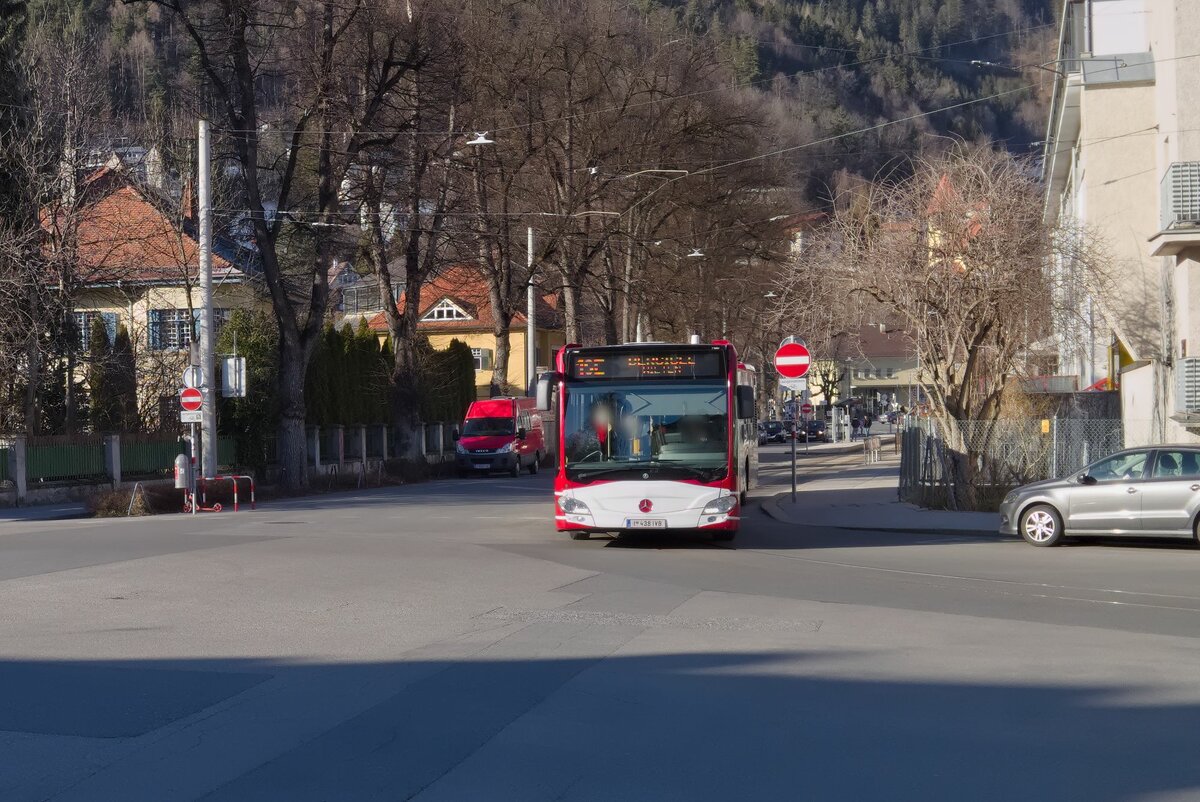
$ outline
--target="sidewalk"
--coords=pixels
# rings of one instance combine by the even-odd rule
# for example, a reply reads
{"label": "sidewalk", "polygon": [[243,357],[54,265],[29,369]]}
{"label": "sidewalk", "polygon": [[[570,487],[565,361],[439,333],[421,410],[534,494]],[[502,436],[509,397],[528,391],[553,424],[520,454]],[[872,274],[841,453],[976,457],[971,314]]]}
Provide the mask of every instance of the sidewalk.
{"label": "sidewalk", "polygon": [[25,506],[19,507],[0,507],[0,524],[25,522],[65,520],[89,517],[90,513],[86,504],[79,502]]}
{"label": "sidewalk", "polygon": [[763,500],[763,510],[777,520],[795,525],[876,531],[908,532],[934,534],[996,534],[999,526],[999,517],[996,513],[929,510],[898,501],[898,458],[886,452],[884,461],[873,465],[854,465],[849,463],[835,474],[807,475],[798,487],[797,500],[792,503],[790,490]]}

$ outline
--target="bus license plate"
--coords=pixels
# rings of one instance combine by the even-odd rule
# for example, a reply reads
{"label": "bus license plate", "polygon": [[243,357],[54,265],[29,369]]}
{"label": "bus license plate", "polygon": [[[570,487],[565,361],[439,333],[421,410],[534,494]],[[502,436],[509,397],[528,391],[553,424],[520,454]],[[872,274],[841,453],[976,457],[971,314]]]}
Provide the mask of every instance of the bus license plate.
{"label": "bus license plate", "polygon": [[626,520],[626,527],[634,529],[642,528],[653,529],[665,529],[667,524],[666,519],[639,519],[631,518]]}

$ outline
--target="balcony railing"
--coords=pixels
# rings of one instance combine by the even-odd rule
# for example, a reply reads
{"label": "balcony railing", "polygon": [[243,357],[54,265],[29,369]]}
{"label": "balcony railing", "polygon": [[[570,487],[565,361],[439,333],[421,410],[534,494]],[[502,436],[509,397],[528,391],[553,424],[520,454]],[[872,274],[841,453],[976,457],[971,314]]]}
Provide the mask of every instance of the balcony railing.
{"label": "balcony railing", "polygon": [[1160,213],[1160,226],[1163,231],[1181,228],[1200,228],[1200,162],[1175,162],[1170,164],[1161,182]]}

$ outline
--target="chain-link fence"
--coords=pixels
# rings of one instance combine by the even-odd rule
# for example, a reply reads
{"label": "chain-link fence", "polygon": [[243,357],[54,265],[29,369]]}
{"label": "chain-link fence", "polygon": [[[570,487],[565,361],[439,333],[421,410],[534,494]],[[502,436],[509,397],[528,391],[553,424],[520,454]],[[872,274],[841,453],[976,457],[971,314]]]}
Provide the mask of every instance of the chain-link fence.
{"label": "chain-link fence", "polygon": [[901,434],[902,452],[900,482],[900,499],[924,506],[957,509],[995,509],[1005,494],[1013,487],[1037,480],[1060,477],[1122,448],[1123,434],[1120,419],[1009,419],[993,421],[955,421],[956,431],[947,432],[932,419],[908,419]]}

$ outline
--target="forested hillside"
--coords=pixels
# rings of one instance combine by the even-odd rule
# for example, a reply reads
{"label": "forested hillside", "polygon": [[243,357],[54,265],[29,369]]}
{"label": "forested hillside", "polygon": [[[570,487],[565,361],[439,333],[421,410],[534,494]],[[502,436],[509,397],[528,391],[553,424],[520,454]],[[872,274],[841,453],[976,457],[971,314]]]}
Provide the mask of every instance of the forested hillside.
{"label": "forested hillside", "polygon": [[890,121],[1005,92],[994,99],[830,143],[802,149],[810,194],[819,195],[838,167],[869,177],[887,169],[905,156],[937,145],[934,136],[1000,141],[1020,154],[1043,135],[1044,109],[1053,76],[1036,70],[984,70],[970,64],[973,59],[1006,64],[1035,64],[1050,59],[1056,34],[1057,0],[692,0],[668,4],[688,32],[725,39],[740,81],[769,96],[780,135],[789,145],[813,142]]}
{"label": "forested hillside", "polygon": [[[906,155],[938,146],[935,136],[1001,141],[1018,153],[1040,138],[1051,74],[1035,71],[982,70],[969,62],[979,59],[1011,64],[1037,63],[1051,57],[1057,0],[690,0],[683,2],[639,0],[646,15],[665,7],[675,14],[680,34],[721,41],[738,83],[767,98],[774,137],[784,148],[836,137],[832,142],[799,148],[797,158],[801,190],[817,205],[825,201],[839,170],[870,177],[890,168]],[[166,134],[171,113],[189,105],[189,88],[200,79],[176,19],[154,3],[128,4],[115,0],[33,0],[28,5],[30,28],[83,26],[98,39],[107,62],[113,134],[143,137],[148,127]],[[855,136],[840,136],[885,122],[1007,92],[999,97]]]}

